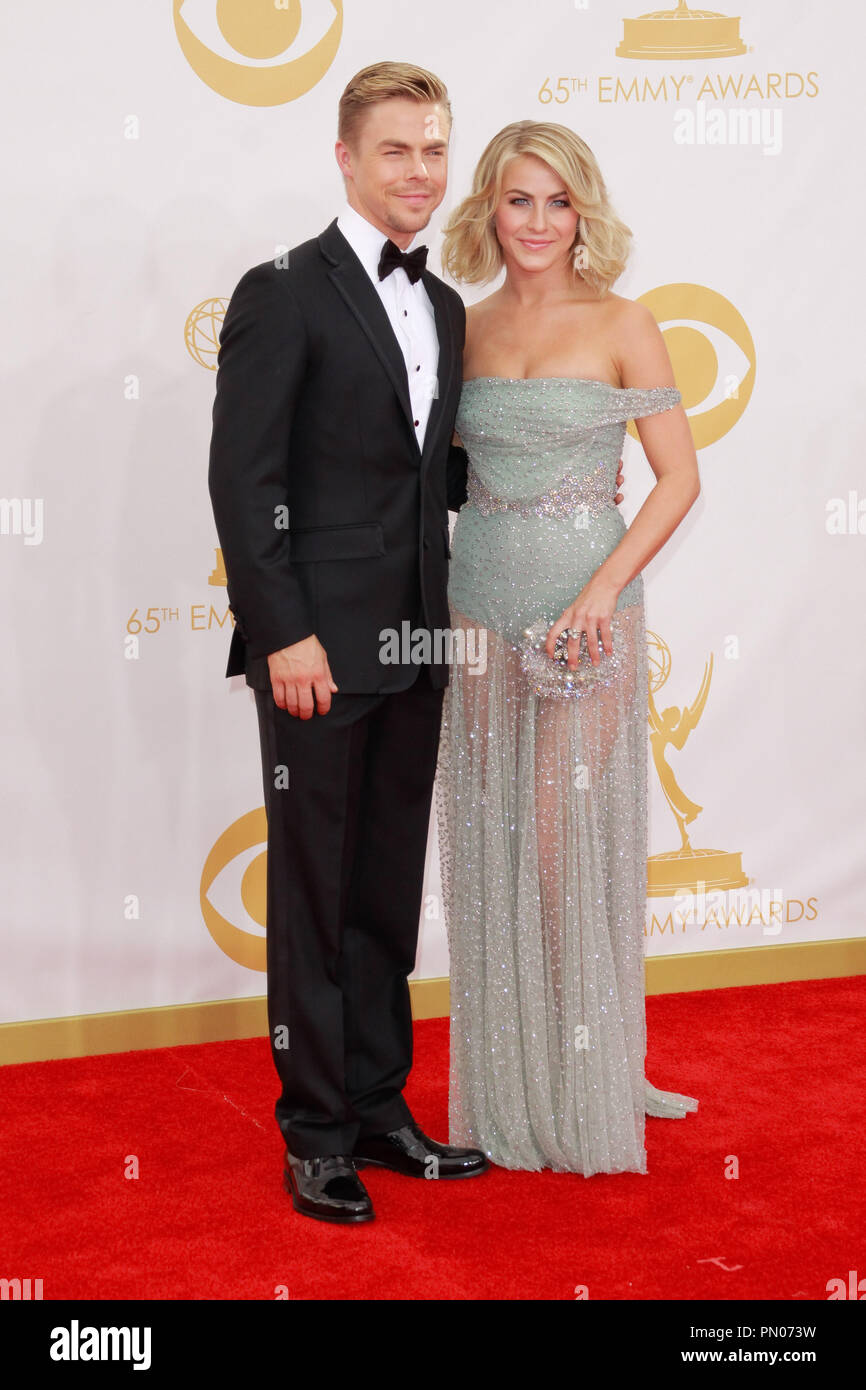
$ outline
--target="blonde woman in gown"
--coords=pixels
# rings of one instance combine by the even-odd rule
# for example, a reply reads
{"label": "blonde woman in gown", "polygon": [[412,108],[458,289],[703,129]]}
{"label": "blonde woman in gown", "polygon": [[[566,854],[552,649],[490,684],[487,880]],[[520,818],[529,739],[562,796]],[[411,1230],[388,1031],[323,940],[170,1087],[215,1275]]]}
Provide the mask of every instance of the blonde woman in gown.
{"label": "blonde woman in gown", "polygon": [[[504,286],[469,311],[457,434],[468,455],[468,487],[453,536],[448,600],[458,653],[461,633],[471,660],[454,660],[445,699],[436,792],[444,902],[451,961],[450,1141],[477,1146],[502,1167],[596,1173],[647,1172],[644,1114],[679,1117],[698,1108],[693,1098],[657,1089],[647,1081],[643,939],[647,844],[647,662],[641,570],[675,529],[700,492],[695,452],[662,336],[647,311],[608,289],[624,266],[630,232],[614,214],[592,152],[570,129],[545,123],[521,122],[496,135],[479,162],[471,195],[453,214],[446,229],[444,260],[455,279],[483,283],[505,265]],[[523,633],[541,617],[550,626],[546,652],[567,628],[569,665],[593,655],[590,678],[577,696],[538,695],[520,663]],[[617,467],[628,419],[635,418],[657,484],[627,532],[614,501]]]}

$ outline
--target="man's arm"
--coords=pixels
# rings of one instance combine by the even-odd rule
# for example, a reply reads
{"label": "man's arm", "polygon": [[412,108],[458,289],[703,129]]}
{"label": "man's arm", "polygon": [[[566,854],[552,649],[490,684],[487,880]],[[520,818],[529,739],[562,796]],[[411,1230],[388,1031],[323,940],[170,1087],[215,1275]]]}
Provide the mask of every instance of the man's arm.
{"label": "man's arm", "polygon": [[[455,430],[450,444],[446,467],[446,504],[449,511],[459,512],[467,500],[467,477],[468,457]],[[453,290],[458,316],[460,345],[458,358],[461,374],[465,345],[467,318],[467,312],[461,297]]]}
{"label": "man's arm", "polygon": [[230,302],[221,331],[208,479],[213,511],[227,576],[229,600],[251,657],[267,656],[304,639],[313,633],[313,623],[296,577],[291,572],[288,509],[289,440],[295,404],[303,380],[306,361],[306,335],[303,320],[288,285],[280,282],[280,273],[267,264],[248,271],[239,281]]}
{"label": "man's arm", "polygon": [[457,443],[453,442],[449,446],[449,452],[447,462],[446,486],[448,510],[458,512],[467,500],[467,473],[468,457],[465,449]]}

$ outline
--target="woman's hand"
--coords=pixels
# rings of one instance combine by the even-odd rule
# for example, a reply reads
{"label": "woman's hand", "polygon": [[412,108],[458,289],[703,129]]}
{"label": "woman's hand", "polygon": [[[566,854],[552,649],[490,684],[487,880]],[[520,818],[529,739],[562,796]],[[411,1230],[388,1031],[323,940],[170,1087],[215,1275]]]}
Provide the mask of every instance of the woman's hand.
{"label": "woman's hand", "polygon": [[580,632],[586,633],[588,651],[593,665],[599,665],[602,658],[597,635],[600,630],[604,652],[610,655],[613,651],[610,621],[614,612],[620,590],[595,574],[574,601],[550,628],[545,647],[548,656],[553,658],[556,640],[563,630],[570,629],[579,635],[568,639],[568,668],[573,670],[577,667],[580,648]]}

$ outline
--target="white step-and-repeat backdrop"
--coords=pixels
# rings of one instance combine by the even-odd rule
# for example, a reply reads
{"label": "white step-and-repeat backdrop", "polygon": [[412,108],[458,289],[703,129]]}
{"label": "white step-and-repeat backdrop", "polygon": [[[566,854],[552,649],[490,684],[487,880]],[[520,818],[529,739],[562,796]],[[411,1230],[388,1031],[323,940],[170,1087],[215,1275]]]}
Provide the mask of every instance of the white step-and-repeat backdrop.
{"label": "white step-and-repeat backdrop", "polygon": [[[633,258],[616,291],[647,302],[664,328],[699,450],[703,495],[646,575],[652,683],[650,866],[645,932],[649,955],[852,937],[864,934],[864,572],[866,521],[863,409],[862,5],[851,0],[823,9],[803,0],[745,0],[716,14],[675,3],[649,17],[624,0],[440,0],[434,7],[386,0],[91,0],[6,8],[3,23],[4,168],[0,564],[2,568],[2,1022],[262,994],[264,990],[264,825],[254,699],[241,680],[223,680],[231,622],[206,481],[218,329],[230,293],[246,268],[323,230],[344,197],[333,155],[337,98],[354,71],[381,58],[418,62],[446,80],[455,112],[449,193],[430,238],[436,270],[443,217],[467,189],[475,161],[492,133],[518,118],[552,119],[575,127],[596,152],[617,209],[636,234]],[[417,975],[448,973],[434,828],[431,838]],[[654,480],[635,435],[626,441],[626,521],[637,511]],[[702,808],[681,834],[683,802]]]}

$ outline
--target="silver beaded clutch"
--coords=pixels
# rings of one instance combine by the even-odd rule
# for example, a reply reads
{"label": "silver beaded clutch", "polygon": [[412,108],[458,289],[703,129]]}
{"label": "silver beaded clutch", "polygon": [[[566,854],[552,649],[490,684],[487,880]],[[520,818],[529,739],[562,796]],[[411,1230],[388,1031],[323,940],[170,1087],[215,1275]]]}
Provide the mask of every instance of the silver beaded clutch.
{"label": "silver beaded clutch", "polygon": [[612,654],[604,652],[599,633],[600,659],[599,665],[593,665],[588,650],[585,631],[581,633],[577,668],[568,669],[567,638],[561,633],[555,645],[555,656],[550,659],[545,650],[546,639],[554,619],[540,618],[524,630],[519,646],[521,668],[535,694],[557,698],[575,698],[611,684],[618,676],[622,664],[619,620],[616,612],[611,618]]}

